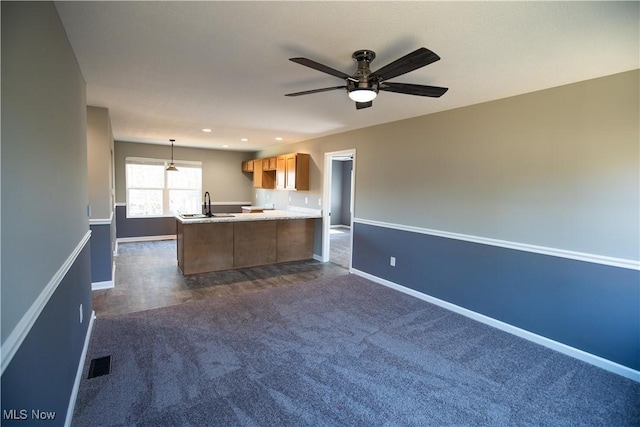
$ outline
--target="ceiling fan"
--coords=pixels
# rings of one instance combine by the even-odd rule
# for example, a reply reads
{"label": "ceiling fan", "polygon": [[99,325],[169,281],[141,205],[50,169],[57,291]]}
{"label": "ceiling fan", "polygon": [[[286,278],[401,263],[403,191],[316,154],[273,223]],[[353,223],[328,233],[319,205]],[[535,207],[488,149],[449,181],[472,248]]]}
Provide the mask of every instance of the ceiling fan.
{"label": "ceiling fan", "polygon": [[449,88],[413,84],[388,82],[388,80],[438,61],[440,57],[428,49],[422,47],[390,63],[374,72],[370,71],[370,63],[375,59],[376,53],[370,50],[359,50],[353,53],[352,57],[358,67],[356,72],[352,76],[307,58],[299,57],[289,59],[294,62],[337,77],[344,79],[347,85],[335,86],[286,94],[285,96],[297,96],[342,89],[346,89],[350,98],[356,102],[356,109],[370,108],[379,91],[386,91],[412,95],[432,97],[441,97]]}

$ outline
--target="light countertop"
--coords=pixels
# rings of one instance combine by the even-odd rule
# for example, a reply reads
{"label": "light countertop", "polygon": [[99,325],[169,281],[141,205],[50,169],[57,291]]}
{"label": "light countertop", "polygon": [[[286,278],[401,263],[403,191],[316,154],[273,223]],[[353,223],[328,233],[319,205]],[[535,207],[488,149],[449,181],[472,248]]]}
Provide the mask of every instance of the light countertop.
{"label": "light countertop", "polygon": [[183,224],[216,223],[223,222],[261,221],[266,220],[282,220],[293,219],[322,218],[321,212],[307,212],[280,210],[266,210],[262,212],[241,213],[223,214],[214,214],[213,218],[197,214],[193,216],[188,216],[176,215],[176,219]]}

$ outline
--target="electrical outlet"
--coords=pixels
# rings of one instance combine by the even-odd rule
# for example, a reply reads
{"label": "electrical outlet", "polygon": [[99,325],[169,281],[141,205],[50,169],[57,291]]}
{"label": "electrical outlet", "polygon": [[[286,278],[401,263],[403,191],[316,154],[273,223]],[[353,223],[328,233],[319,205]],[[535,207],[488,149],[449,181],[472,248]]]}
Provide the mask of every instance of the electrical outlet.
{"label": "electrical outlet", "polygon": [[308,204],[308,197],[305,197],[305,204]]}
{"label": "electrical outlet", "polygon": [[322,206],[322,200],[320,197],[318,200],[318,206]]}
{"label": "electrical outlet", "polygon": [[390,256],[390,266],[395,267],[396,265],[396,258],[392,256],[391,258]]}
{"label": "electrical outlet", "polygon": [[79,316],[80,322],[82,325],[83,321],[83,306],[84,305],[80,304],[79,309]]}

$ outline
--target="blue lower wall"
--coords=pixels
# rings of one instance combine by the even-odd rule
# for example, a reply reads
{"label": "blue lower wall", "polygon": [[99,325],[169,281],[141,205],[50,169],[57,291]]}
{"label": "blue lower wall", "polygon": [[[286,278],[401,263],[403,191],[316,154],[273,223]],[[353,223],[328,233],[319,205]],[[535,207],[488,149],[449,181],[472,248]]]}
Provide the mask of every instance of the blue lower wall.
{"label": "blue lower wall", "polygon": [[[64,424],[92,312],[91,287],[91,263],[89,245],[86,244],[44,308],[10,363],[2,374],[1,381],[2,426],[25,426],[29,425],[60,426]],[[32,420],[32,410],[51,412],[55,412],[55,420]],[[27,420],[14,420],[6,419],[5,414],[12,409],[17,411],[26,410]],[[83,304],[83,323],[79,321],[79,305]]]}
{"label": "blue lower wall", "polygon": [[[116,205],[116,226],[117,238],[128,238],[173,235],[176,235],[176,222],[174,217],[127,218],[125,205]],[[243,204],[229,204],[227,205],[211,205],[213,213],[241,213]]]}
{"label": "blue lower wall", "polygon": [[111,240],[111,224],[101,224],[97,225],[90,225],[91,235],[90,241],[91,257],[91,279],[93,283],[112,281],[113,267],[113,254]]}
{"label": "blue lower wall", "polygon": [[[640,271],[498,247],[355,222],[353,232],[353,268],[501,321],[636,370],[640,370]],[[390,267],[390,256],[396,257],[396,267]]]}
{"label": "blue lower wall", "polygon": [[175,218],[171,217],[134,218],[127,218],[126,213],[126,206],[116,206],[116,228],[117,238],[145,237],[150,236],[172,235],[176,234],[176,227]]}

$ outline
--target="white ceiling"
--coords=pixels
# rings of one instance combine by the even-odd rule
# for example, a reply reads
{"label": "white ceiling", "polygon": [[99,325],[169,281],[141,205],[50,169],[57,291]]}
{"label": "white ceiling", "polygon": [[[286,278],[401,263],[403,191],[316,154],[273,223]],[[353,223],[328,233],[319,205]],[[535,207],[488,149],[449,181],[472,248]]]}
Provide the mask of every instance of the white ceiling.
{"label": "white ceiling", "polygon": [[[87,104],[109,108],[115,140],[167,144],[172,137],[178,146],[254,151],[270,145],[288,143],[460,107],[639,68],[640,2],[277,2],[88,2],[55,2],[87,84]],[[357,110],[344,91],[333,91],[298,97],[284,97],[285,93],[342,85],[345,81],[289,61],[291,57],[304,56],[350,74],[356,70],[350,55],[357,49],[370,49],[378,54],[371,67],[373,71],[420,47],[427,47],[443,59],[390,81],[450,87],[440,99],[381,92],[372,108]],[[202,133],[201,128],[212,128],[212,133]]]}

